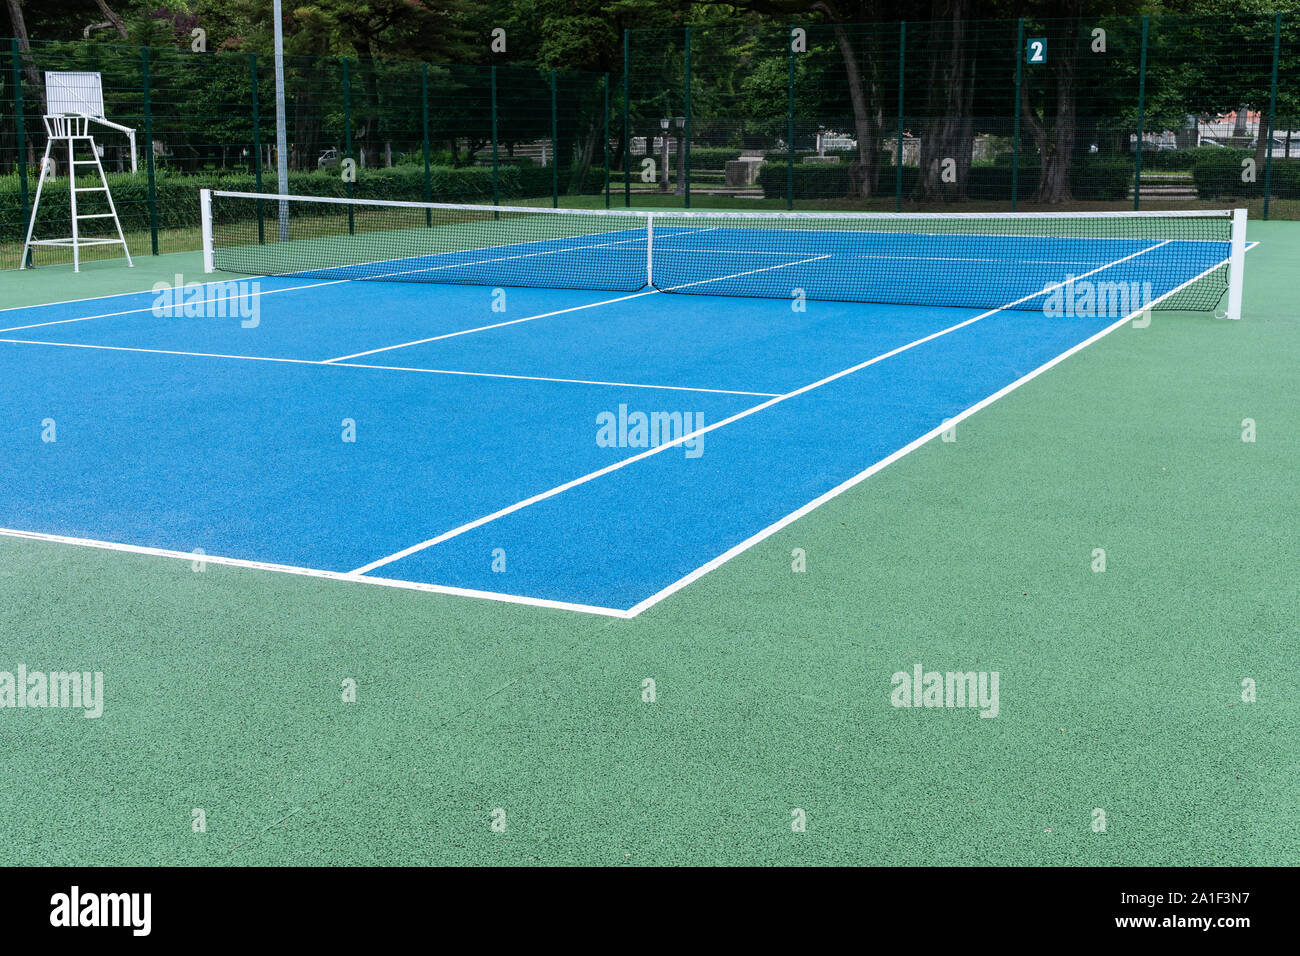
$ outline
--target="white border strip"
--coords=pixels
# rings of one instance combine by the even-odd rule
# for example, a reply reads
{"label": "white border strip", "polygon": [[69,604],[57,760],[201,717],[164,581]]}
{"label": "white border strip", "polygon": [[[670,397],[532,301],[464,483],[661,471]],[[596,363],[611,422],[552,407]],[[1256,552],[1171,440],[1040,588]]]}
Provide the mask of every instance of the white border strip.
{"label": "white border strip", "polygon": [[393,200],[351,199],[343,197],[267,194],[213,190],[214,197],[313,203],[327,203],[438,210],[540,215],[567,215],[620,218],[705,219],[810,220],[874,220],[887,221],[910,220],[1003,220],[1020,221],[1026,219],[1066,220],[1156,218],[1230,218],[1234,211],[1230,209],[1152,211],[1136,211],[941,213],[828,212],[800,212],[778,211],[744,212],[730,210],[696,211],[665,209],[586,209],[468,204],[429,203]]}

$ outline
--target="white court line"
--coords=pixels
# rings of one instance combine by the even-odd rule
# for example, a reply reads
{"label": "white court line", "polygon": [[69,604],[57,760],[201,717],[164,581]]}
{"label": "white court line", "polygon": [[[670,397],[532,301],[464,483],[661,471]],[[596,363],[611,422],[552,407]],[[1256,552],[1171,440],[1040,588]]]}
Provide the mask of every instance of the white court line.
{"label": "white court line", "polygon": [[777,270],[820,260],[832,258],[832,254],[828,253],[766,267],[759,268],[723,276],[674,285],[661,290],[666,293],[670,293],[679,289],[737,278],[762,272]]}
{"label": "white court line", "polygon": [[[197,305],[220,302],[236,302],[246,298],[251,298],[286,292],[292,292],[354,281],[350,279],[340,279],[286,287],[277,289],[261,290],[203,300],[192,304]],[[51,321],[0,329],[0,333],[12,332],[62,324],[66,324],[103,318],[116,317],[155,311],[155,305],[133,309]],[[253,278],[220,280],[225,283],[252,282]],[[167,306],[166,310],[178,309],[183,310],[188,303]],[[182,316],[160,316],[160,318],[176,319]],[[143,293],[131,293],[132,295],[155,294],[151,291]],[[207,282],[202,285],[213,285],[217,282]],[[42,305],[29,308],[42,308]]]}
{"label": "white court line", "polygon": [[251,560],[89,539],[4,528],[0,528],[0,536],[175,559],[306,576],[310,577],[489,600],[587,613],[626,619],[630,615],[625,610],[500,593],[375,577],[358,577],[352,574]]}
{"label": "white court line", "polygon": [[173,355],[189,357],[212,358],[306,365],[319,365],[324,364],[316,361],[303,359],[200,352],[92,344],[6,338],[0,338],[0,343],[5,344],[31,345],[150,354]]}
{"label": "white court line", "polygon": [[[378,280],[404,275],[433,271],[429,266],[413,269],[388,272],[373,276],[349,277],[295,285],[282,288],[242,293],[236,296],[229,295],[211,299],[206,298],[195,306],[213,302],[227,302],[285,292],[294,292],[352,282]],[[140,308],[24,325],[0,329],[0,333],[20,331],[35,328],[150,312],[155,311],[155,305]],[[593,248],[638,240],[631,239],[614,242],[569,247],[564,249],[466,263],[459,263],[433,268],[450,268],[487,262],[503,261],[507,259],[574,251],[578,249]],[[304,270],[290,273],[269,274],[221,280],[210,280],[197,284],[207,286],[254,281],[261,278],[275,278],[290,277]],[[56,305],[88,301],[93,301],[98,298],[115,298],[127,295],[158,295],[152,289],[143,292],[123,293],[107,296],[30,306],[20,306],[13,309],[37,309]],[[384,263],[409,262],[428,257],[416,256],[398,260],[376,260]],[[352,265],[326,267],[330,269],[357,268],[375,263],[361,263]],[[432,255],[456,255],[465,252],[475,252],[484,250],[461,250],[447,253],[436,253]],[[182,309],[191,303],[184,303],[180,306],[169,306],[168,309]],[[521,243],[511,243],[491,248],[505,248]],[[532,242],[556,241],[557,240],[535,240]],[[563,237],[568,240],[581,237]],[[693,231],[709,231],[702,228]]]}
{"label": "white court line", "polygon": [[785,263],[673,286],[662,290],[652,288],[620,297],[488,325],[476,328],[447,333],[325,360],[325,364],[341,363],[348,360],[478,332],[490,330],[534,320],[602,306],[661,292],[668,293],[682,288],[746,276],[760,272],[770,271],[831,257],[827,254]]}
{"label": "white court line", "polygon": [[775,397],[778,393],[696,387],[646,384],[596,380],[587,380],[511,374],[466,371],[334,362],[318,364],[336,367],[414,372],[458,376],[480,377],[602,386],[740,395],[750,397]]}
{"label": "white court line", "polygon": [[142,348],[81,343],[73,343],[18,339],[0,338],[0,344],[32,345],[152,354],[290,364],[337,368],[351,368],[432,374],[615,387],[741,395],[749,397],[768,397],[776,393],[683,386],[576,379],[456,370],[335,362],[331,363],[304,359]]}
{"label": "white court line", "polygon": [[[1003,257],[907,256],[875,254],[845,250],[827,253],[826,257],[848,260],[951,262],[993,263],[1014,267],[1021,264],[1074,265],[1092,265],[1104,260],[1083,261],[1079,259],[1056,260],[1030,259],[1010,259]],[[748,257],[767,256],[787,256],[800,254],[793,250],[772,250],[683,248],[671,247],[665,250],[656,243],[656,252],[666,254],[694,254],[718,256]]]}
{"label": "white court line", "polygon": [[803,394],[960,329],[1055,289],[1160,247],[1156,245],[1123,257],[1073,279],[1060,282],[912,341],[787,393],[775,397],[713,424],[699,429],[525,499],[357,568],[352,574],[362,575],[446,541],[559,494],[640,461]]}
{"label": "white court line", "polygon": [[657,289],[649,289],[619,297],[501,322],[470,329],[466,329],[424,338],[390,346],[377,348],[348,355],[323,360],[321,364],[331,364],[342,363],[348,360],[445,339],[494,329],[521,323],[615,303],[657,293]]}
{"label": "white court line", "polygon": [[[62,305],[140,295],[155,294],[152,289],[132,291],[48,302],[22,306],[15,306],[0,308],[0,313],[11,311],[39,309]],[[207,280],[197,284],[206,286],[237,280]],[[244,276],[245,281],[250,281],[261,278],[273,278],[270,274]],[[168,255],[187,255],[192,253],[173,253]]]}

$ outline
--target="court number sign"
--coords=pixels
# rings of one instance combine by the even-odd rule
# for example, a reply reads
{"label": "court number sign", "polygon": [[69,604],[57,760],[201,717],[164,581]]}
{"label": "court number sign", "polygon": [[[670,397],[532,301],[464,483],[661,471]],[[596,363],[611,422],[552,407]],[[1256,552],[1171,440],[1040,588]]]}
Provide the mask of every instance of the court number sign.
{"label": "court number sign", "polygon": [[1042,64],[1046,62],[1046,38],[1032,38],[1027,41],[1026,54],[1026,62],[1030,64]]}

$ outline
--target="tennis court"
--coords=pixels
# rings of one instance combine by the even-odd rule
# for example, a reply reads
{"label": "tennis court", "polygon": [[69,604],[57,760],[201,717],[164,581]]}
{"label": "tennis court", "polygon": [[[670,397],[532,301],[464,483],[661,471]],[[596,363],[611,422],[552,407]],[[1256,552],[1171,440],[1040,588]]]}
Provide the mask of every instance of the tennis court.
{"label": "tennis court", "polygon": [[[3,416],[12,452],[0,467],[4,534],[340,579],[564,608],[630,618],[1152,307],[1232,311],[1229,264],[1244,258],[1244,234],[1230,214],[916,215],[604,214],[295,199],[215,193],[205,226],[211,283],[161,302],[158,290],[0,311]],[[1111,295],[1108,304],[1073,308],[1088,283]],[[55,440],[21,441],[20,434],[52,427]]]}

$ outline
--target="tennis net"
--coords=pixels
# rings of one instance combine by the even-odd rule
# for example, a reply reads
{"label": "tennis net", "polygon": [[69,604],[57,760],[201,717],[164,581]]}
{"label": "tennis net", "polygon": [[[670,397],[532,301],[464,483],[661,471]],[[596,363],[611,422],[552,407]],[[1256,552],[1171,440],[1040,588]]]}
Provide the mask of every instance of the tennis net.
{"label": "tennis net", "polygon": [[440,204],[206,191],[203,198],[205,269],[247,274],[632,292],[648,287],[671,293],[834,300],[912,305],[1041,310],[1068,294],[1061,314],[1082,315],[1119,292],[1137,307],[1213,310],[1242,274],[1245,211],[970,214],[774,213],[551,209]]}

